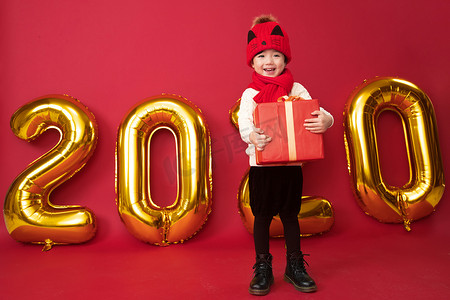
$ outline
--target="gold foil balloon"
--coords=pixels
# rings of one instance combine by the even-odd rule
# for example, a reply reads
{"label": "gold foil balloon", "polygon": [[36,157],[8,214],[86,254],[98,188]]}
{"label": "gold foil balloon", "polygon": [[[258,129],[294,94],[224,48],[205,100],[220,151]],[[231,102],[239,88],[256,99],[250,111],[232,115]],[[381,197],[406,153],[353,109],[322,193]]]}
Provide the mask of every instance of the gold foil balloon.
{"label": "gold foil balloon", "polygon": [[240,106],[240,98],[239,100],[235,102],[235,103],[230,110],[229,113],[230,120],[234,127],[239,130],[238,117],[239,110]]}
{"label": "gold foil balloon", "polygon": [[[344,137],[349,171],[354,191],[359,204],[366,213],[382,222],[391,223],[403,223],[406,230],[410,230],[411,221],[425,217],[433,211],[440,200],[445,188],[439,141],[434,110],[431,102],[427,95],[415,85],[402,79],[388,77],[386,78],[376,78],[366,81],[357,88],[349,98],[344,111]],[[391,110],[397,113],[402,120],[405,136],[409,161],[410,181],[401,187],[389,186],[383,179],[378,155],[376,125],[378,116],[385,110]]]}
{"label": "gold foil balloon", "polygon": [[60,141],[54,148],[33,162],[14,180],[7,193],[4,206],[4,217],[7,229],[12,238],[18,241],[36,243],[45,245],[43,250],[48,250],[55,244],[63,244],[82,243],[94,237],[96,230],[95,215],[87,208],[76,206],[61,206],[52,204],[48,198],[54,189],[72,176],[84,166],[95,150],[98,134],[97,125],[91,112],[77,100],[65,95],[50,95],[38,98],[23,106],[12,115],[11,122],[11,127],[15,135],[22,139],[30,141],[38,137],[46,130],[52,128],[57,129],[61,135]]}
{"label": "gold foil balloon", "polygon": [[[298,216],[300,226],[301,236],[308,236],[325,233],[330,230],[334,223],[334,211],[330,202],[322,197],[316,196],[303,196],[301,202],[302,200],[301,210]],[[244,225],[249,232],[253,234],[253,229],[254,217],[250,207],[249,191],[248,184],[248,170],[241,181],[238,193],[238,210]],[[273,218],[270,226],[269,233],[271,237],[281,237],[284,235],[283,230],[283,226],[278,215]],[[232,107],[229,112],[230,121],[234,125],[236,129],[239,129],[238,120],[238,116],[240,105],[240,100],[238,100]]]}
{"label": "gold foil balloon", "polygon": [[[211,209],[212,171],[212,163],[209,131],[200,110],[182,97],[163,94],[146,100],[134,107],[124,119],[119,127],[116,154],[116,182],[117,204],[120,216],[126,227],[133,236],[145,242],[163,246],[184,241],[194,235],[204,224]],[[150,145],[153,133],[162,128],[171,130],[176,139],[178,172],[178,189],[177,198],[173,205],[161,208],[152,201],[149,185],[150,163]]]}
{"label": "gold foil balloon", "polygon": [[[302,196],[302,203],[300,212],[298,216],[301,234],[301,236],[308,236],[325,233],[330,230],[334,222],[334,212],[331,204],[328,200],[315,196]],[[251,210],[248,183],[248,170],[240,184],[238,196],[238,210],[244,225],[249,232],[249,233],[253,234],[254,217]],[[277,214],[273,219],[270,226],[269,233],[271,237],[281,237],[284,235],[283,226],[280,218]]]}

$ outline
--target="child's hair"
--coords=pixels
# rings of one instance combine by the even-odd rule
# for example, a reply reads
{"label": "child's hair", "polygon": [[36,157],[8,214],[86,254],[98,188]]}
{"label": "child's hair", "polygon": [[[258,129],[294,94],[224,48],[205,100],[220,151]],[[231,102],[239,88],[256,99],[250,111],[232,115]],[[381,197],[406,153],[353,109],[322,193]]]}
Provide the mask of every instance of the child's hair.
{"label": "child's hair", "polygon": [[251,29],[248,33],[247,42],[247,63],[251,68],[253,58],[256,54],[268,49],[274,49],[284,54],[286,63],[290,62],[292,58],[290,48],[288,35],[277,22],[276,18],[271,15],[262,15],[257,17],[253,21],[253,25]]}

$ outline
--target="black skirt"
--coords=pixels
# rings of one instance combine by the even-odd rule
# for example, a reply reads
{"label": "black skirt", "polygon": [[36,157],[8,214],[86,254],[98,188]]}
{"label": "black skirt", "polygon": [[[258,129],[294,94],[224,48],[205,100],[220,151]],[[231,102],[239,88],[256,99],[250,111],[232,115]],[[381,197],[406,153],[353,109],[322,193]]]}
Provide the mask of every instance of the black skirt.
{"label": "black skirt", "polygon": [[302,170],[301,166],[266,166],[264,167],[250,167],[249,178],[250,205],[254,216],[266,216],[270,217],[279,214],[287,216],[298,215],[300,211],[301,203],[303,180]]}

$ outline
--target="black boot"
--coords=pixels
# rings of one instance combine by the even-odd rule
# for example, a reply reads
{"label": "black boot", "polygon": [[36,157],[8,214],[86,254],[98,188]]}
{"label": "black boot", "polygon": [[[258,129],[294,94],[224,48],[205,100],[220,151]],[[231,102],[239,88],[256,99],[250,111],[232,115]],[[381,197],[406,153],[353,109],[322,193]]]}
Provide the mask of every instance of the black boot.
{"label": "black boot", "polygon": [[270,290],[270,286],[273,284],[274,280],[272,268],[272,254],[257,254],[256,258],[256,262],[253,267],[254,271],[254,276],[250,284],[249,293],[253,295],[264,295],[268,294]]}
{"label": "black boot", "polygon": [[287,255],[287,264],[285,273],[284,277],[285,281],[292,283],[296,289],[302,292],[313,292],[317,290],[317,287],[314,281],[308,274],[306,271],[305,265],[306,261],[304,259],[304,255],[301,251]]}

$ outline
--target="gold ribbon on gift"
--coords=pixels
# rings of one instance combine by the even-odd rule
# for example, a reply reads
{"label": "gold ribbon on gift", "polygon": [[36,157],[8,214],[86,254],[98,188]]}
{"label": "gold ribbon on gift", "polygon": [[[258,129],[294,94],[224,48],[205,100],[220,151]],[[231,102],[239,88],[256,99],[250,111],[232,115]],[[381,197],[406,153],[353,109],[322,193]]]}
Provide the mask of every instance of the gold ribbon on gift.
{"label": "gold ribbon on gift", "polygon": [[295,140],[294,120],[293,113],[293,102],[291,101],[285,101],[285,108],[286,124],[288,147],[289,160],[291,161],[295,161],[297,160],[297,156]]}
{"label": "gold ribbon on gift", "polygon": [[288,148],[289,161],[297,161],[297,151],[295,141],[295,132],[293,112],[293,101],[304,100],[302,97],[296,96],[284,96],[277,99],[278,102],[285,102],[285,106],[286,126],[287,130]]}

